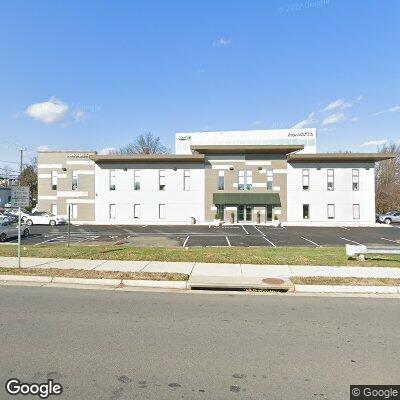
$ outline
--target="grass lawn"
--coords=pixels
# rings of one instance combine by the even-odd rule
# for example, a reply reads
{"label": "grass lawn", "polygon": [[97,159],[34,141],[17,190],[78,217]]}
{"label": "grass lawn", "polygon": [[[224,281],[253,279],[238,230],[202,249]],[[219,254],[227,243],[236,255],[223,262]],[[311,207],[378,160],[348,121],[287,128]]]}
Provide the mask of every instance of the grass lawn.
{"label": "grass lawn", "polygon": [[187,274],[177,273],[151,272],[124,272],[102,271],[90,270],[68,269],[46,268],[0,268],[0,275],[14,275],[37,276],[64,277],[94,279],[114,279],[137,280],[177,281],[187,281],[189,277]]}
{"label": "grass lawn", "polygon": [[332,277],[291,277],[290,279],[294,284],[305,285],[343,285],[366,286],[400,286],[400,279],[388,278],[354,278]]}
{"label": "grass lawn", "polygon": [[[202,247],[185,249],[181,248],[149,247],[134,247],[123,245],[114,245],[90,246],[74,245],[69,248],[64,245],[24,245],[22,249],[22,255],[30,257],[92,259],[111,260],[139,260],[181,262],[235,263],[252,264],[267,264],[276,265],[280,264],[299,265],[324,265],[347,266],[375,266],[400,267],[400,256],[385,255],[372,257],[363,262],[356,259],[348,260],[344,248],[328,247],[315,248],[303,247],[253,247],[249,248],[243,247]],[[17,256],[16,246],[0,245],[0,256]]]}

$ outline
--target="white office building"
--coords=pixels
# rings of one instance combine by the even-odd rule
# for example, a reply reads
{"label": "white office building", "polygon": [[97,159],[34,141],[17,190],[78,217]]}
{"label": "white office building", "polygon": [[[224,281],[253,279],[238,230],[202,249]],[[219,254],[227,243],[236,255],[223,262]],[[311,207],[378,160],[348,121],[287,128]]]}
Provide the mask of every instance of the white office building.
{"label": "white office building", "polygon": [[68,208],[72,210],[72,220],[81,223],[114,224],[169,224],[210,223],[216,219],[224,223],[253,223],[269,224],[278,221],[284,225],[313,225],[317,226],[346,225],[373,225],[375,221],[375,162],[391,158],[392,154],[362,153],[317,153],[317,129],[287,129],[273,130],[176,133],[176,154],[164,155],[100,155],[95,152],[80,151],[38,152],[39,186],[39,209],[48,211],[55,210],[66,217]]}

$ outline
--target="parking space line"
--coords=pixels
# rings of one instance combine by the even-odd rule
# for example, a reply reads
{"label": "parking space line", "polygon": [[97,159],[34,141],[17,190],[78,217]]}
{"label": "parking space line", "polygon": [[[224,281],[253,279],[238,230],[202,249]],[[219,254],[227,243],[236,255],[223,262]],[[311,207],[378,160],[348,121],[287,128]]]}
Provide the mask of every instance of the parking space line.
{"label": "parking space line", "polygon": [[246,233],[248,236],[249,233],[245,228],[243,225],[241,225],[243,229]]}
{"label": "parking space line", "polygon": [[184,242],[182,247],[185,247],[187,242],[188,242],[190,236],[187,236]]}
{"label": "parking space line", "polygon": [[400,242],[398,241],[393,240],[384,238],[379,238],[382,240],[383,240],[395,243],[399,245],[400,245]]}
{"label": "parking space line", "polygon": [[258,231],[264,236],[266,235],[259,229],[254,225],[252,226]]}
{"label": "parking space line", "polygon": [[318,247],[320,247],[322,246],[309,239],[301,236],[301,238],[313,244]]}
{"label": "parking space line", "polygon": [[338,237],[341,239],[349,242],[354,243],[358,245],[360,245],[362,244],[355,241],[345,238],[341,237]]}
{"label": "parking space line", "polygon": [[274,247],[276,247],[276,245],[272,242],[264,235],[263,238],[265,240],[269,243]]}
{"label": "parking space line", "polygon": [[232,247],[230,242],[227,236],[225,236],[226,239],[229,246],[230,247]]}

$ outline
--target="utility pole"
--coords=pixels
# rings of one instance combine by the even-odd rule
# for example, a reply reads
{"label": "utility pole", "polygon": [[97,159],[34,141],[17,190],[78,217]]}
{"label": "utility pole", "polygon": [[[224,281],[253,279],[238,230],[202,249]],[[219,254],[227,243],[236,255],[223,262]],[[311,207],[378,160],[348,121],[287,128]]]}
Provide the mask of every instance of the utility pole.
{"label": "utility pole", "polygon": [[[18,221],[18,268],[22,267],[21,266],[21,206],[19,206],[18,209],[18,216],[19,214]],[[19,187],[21,187],[21,178],[23,166],[23,149],[20,149],[20,166],[19,183]]]}

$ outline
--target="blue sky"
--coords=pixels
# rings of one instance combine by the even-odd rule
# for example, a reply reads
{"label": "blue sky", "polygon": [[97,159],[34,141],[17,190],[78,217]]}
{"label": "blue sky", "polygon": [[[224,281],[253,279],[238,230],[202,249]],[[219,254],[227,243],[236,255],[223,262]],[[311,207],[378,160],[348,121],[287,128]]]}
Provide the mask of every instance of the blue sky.
{"label": "blue sky", "polygon": [[40,146],[56,149],[97,150],[124,145],[141,133],[150,131],[159,136],[173,150],[174,132],[210,130],[230,130],[288,128],[295,126],[318,127],[320,152],[348,149],[355,151],[376,151],[376,145],[361,145],[368,142],[400,140],[400,2],[396,0],[381,0],[183,1],[14,1],[2,1],[0,8],[0,85],[1,89],[0,104],[0,166],[6,161],[17,161],[16,147],[22,144],[28,149],[27,158]]}

